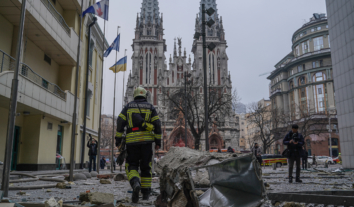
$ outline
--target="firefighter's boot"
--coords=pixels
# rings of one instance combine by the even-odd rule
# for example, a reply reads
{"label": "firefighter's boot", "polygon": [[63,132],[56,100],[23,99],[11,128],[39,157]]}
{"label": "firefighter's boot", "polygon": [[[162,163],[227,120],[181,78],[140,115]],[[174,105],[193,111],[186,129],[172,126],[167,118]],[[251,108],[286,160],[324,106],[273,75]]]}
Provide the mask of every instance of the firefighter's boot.
{"label": "firefighter's boot", "polygon": [[132,200],[133,203],[138,203],[139,199],[139,195],[141,188],[139,181],[135,180],[132,186],[133,187]]}

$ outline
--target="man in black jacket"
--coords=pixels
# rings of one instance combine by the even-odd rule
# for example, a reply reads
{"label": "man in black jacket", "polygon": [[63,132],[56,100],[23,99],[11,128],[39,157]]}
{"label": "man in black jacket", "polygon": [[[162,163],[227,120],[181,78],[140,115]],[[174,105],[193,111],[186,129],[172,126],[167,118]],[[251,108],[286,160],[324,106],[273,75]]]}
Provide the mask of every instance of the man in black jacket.
{"label": "man in black jacket", "polygon": [[292,178],[294,162],[296,162],[296,182],[302,183],[301,182],[300,177],[301,166],[300,168],[300,161],[302,153],[302,147],[304,144],[304,140],[303,136],[299,133],[298,132],[298,124],[297,126],[296,124],[292,126],[292,130],[287,134],[283,140],[283,144],[286,145],[290,153],[289,154],[288,162],[289,166],[289,183],[293,183],[293,176]]}
{"label": "man in black jacket", "polygon": [[302,159],[302,169],[305,170],[306,169],[307,170],[308,155],[308,153],[304,147],[303,148],[303,152],[302,156],[303,154]]}
{"label": "man in black jacket", "polygon": [[[96,164],[97,148],[97,143],[95,139],[92,139],[87,142],[87,146],[89,149],[89,154],[88,152],[89,158],[89,172],[91,172],[92,167],[93,167],[93,171],[96,171]],[[92,165],[93,162],[93,166]]]}
{"label": "man in black jacket", "polygon": [[[151,180],[152,182],[151,164],[153,152],[152,147],[152,143],[155,142],[155,150],[158,150],[161,146],[161,125],[158,114],[153,105],[147,102],[147,92],[143,87],[139,86],[134,92],[134,100],[126,105],[120,114],[117,121],[116,146],[120,146],[123,138],[124,129],[126,126],[126,143],[127,155],[125,169],[130,183],[133,189],[132,198],[132,203],[137,203],[139,200],[139,190],[143,195],[143,200],[149,200],[149,196],[151,191]],[[139,166],[140,168],[141,174],[139,174]]]}

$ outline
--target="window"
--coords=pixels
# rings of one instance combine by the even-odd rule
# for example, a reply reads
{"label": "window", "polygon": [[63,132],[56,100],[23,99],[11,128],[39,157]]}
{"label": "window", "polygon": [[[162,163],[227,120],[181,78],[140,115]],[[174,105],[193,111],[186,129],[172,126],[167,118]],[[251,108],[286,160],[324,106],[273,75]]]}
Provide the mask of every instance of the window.
{"label": "window", "polygon": [[325,73],[321,72],[316,72],[318,73],[314,74],[313,78],[313,82],[317,82],[326,80],[326,76]]}
{"label": "window", "polygon": [[244,125],[244,122],[243,122],[240,124]]}
{"label": "window", "polygon": [[[146,84],[150,84],[151,80],[151,60],[152,62],[151,57],[151,53],[147,53],[146,56]],[[173,76],[172,77],[173,79]]]}
{"label": "window", "polygon": [[300,55],[299,50],[299,45],[295,47],[295,56],[299,56]]}
{"label": "window", "polygon": [[322,94],[322,88],[318,88],[318,94]]}
{"label": "window", "polygon": [[89,117],[90,115],[90,106],[91,100],[90,102],[92,95],[92,91],[90,90],[88,90],[87,93],[86,101],[87,105],[86,112],[86,116]]}
{"label": "window", "polygon": [[314,95],[315,109],[317,113],[326,113],[326,109],[328,104],[327,103],[328,100],[327,95],[326,85],[322,84],[314,86]]}
{"label": "window", "polygon": [[51,64],[51,58],[45,54],[44,57],[44,61],[48,63],[50,66]]}
{"label": "window", "polygon": [[303,76],[299,78],[299,85],[303,85],[306,84],[306,78],[307,77]]}
{"label": "window", "polygon": [[244,129],[241,130],[244,131]]}
{"label": "window", "polygon": [[314,51],[317,51],[323,49],[324,45],[323,44],[323,37],[321,36],[322,37],[318,37],[313,39],[314,45]]}
{"label": "window", "polygon": [[48,123],[47,128],[48,130],[52,130],[53,126],[53,124],[49,122]]}
{"label": "window", "polygon": [[309,41],[305,41],[307,42],[303,42],[302,45],[302,53],[304,54],[310,52],[309,47]]}
{"label": "window", "polygon": [[94,44],[93,40],[90,41],[89,56],[89,66],[93,67],[92,66],[93,60],[93,56]]}
{"label": "window", "polygon": [[328,25],[326,25],[327,30],[328,29]]}
{"label": "window", "polygon": [[321,30],[321,27],[317,27],[317,31]]}
{"label": "window", "polygon": [[[311,146],[311,141],[312,140],[308,139],[306,141],[306,145],[309,149]],[[310,154],[310,153],[309,152],[309,154]]]}
{"label": "window", "polygon": [[[331,138],[332,142],[331,145],[334,146],[338,146],[339,140],[336,138]],[[328,146],[330,143],[329,142],[329,138],[328,141]]]}
{"label": "window", "polygon": [[299,65],[297,68],[298,72],[302,72],[303,70],[303,65]]}
{"label": "window", "polygon": [[314,32],[316,30],[313,28],[312,27],[311,32]]}
{"label": "window", "polygon": [[323,65],[323,60],[318,60],[320,61],[315,61],[311,64],[313,64],[313,68],[316,68],[324,66]]}
{"label": "window", "polygon": [[289,84],[290,89],[293,89],[294,87],[293,81],[290,81]]}
{"label": "window", "polygon": [[47,81],[44,79],[42,79],[42,87],[46,88],[47,90],[48,88],[48,81]]}
{"label": "window", "polygon": [[301,38],[303,35],[303,33],[301,33],[300,36]]}

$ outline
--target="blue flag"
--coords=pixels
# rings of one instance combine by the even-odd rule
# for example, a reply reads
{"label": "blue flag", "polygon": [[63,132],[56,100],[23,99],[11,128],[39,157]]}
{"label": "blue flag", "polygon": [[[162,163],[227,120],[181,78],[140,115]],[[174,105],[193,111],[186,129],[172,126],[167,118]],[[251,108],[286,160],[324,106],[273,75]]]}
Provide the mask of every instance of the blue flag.
{"label": "blue flag", "polygon": [[104,56],[104,57],[108,57],[112,50],[115,50],[119,52],[120,40],[120,33],[108,49],[105,51]]}
{"label": "blue flag", "polygon": [[83,12],[82,16],[85,16],[86,13],[92,13],[108,21],[109,7],[109,0],[103,0],[91,6]]}

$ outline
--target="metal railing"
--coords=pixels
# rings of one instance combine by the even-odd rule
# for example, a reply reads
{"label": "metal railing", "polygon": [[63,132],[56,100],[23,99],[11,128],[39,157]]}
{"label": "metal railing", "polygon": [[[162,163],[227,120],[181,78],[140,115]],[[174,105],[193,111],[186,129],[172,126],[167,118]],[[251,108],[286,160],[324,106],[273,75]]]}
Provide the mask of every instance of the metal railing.
{"label": "metal railing", "polygon": [[[65,100],[66,98],[66,93],[60,89],[60,87],[54,84],[49,82],[45,79],[36,73],[27,65],[23,63],[21,63],[20,70],[20,74],[30,80],[34,82],[38,85],[44,88],[53,93],[57,96]],[[15,59],[4,52],[5,51],[0,50],[0,70],[1,72],[6,71],[14,71],[15,67]]]}
{"label": "metal railing", "polygon": [[49,0],[41,0],[41,1],[53,15],[58,21],[66,32],[67,32],[69,36],[70,34],[70,28],[66,23],[64,19],[61,15],[61,14],[56,11],[55,7],[51,4]]}

